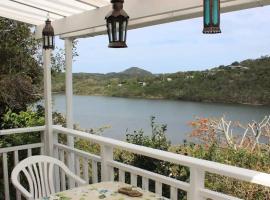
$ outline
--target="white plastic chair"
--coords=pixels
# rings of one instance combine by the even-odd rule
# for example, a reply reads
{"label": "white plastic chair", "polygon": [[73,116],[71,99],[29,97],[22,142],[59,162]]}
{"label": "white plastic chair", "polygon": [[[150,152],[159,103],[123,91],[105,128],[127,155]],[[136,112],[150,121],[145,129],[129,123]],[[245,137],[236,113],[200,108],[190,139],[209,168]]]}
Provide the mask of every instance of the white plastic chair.
{"label": "white plastic chair", "polygon": [[[51,195],[55,193],[54,177],[54,168],[56,167],[62,170],[67,176],[75,181],[79,185],[86,185],[87,183],[79,177],[72,173],[67,167],[64,163],[54,158],[46,156],[32,156],[22,161],[16,166],[12,172],[11,177],[12,182],[16,189],[18,189],[21,193],[27,200],[31,200],[40,199],[45,197],[49,197]],[[23,187],[19,181],[19,176],[22,171],[25,176],[29,186],[29,191]]]}

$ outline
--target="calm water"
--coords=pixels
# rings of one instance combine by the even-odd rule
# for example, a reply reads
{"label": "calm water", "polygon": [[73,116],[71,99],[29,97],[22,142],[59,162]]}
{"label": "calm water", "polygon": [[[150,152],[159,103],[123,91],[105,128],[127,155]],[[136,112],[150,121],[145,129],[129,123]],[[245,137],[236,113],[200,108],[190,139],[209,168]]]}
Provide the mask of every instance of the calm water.
{"label": "calm water", "polygon": [[[150,116],[156,116],[156,121],[162,123],[166,123],[168,126],[167,134],[172,143],[181,143],[189,134],[191,129],[187,124],[196,117],[218,117],[224,115],[231,120],[237,120],[243,123],[253,120],[261,120],[266,115],[270,115],[270,107],[264,106],[231,105],[227,104],[200,103],[179,101],[161,100],[132,99],[108,97],[84,96],[74,96],[74,121],[83,128],[99,128],[105,126],[110,126],[111,128],[105,130],[102,135],[121,140],[125,138],[125,134],[127,129],[131,132],[135,130],[143,129],[149,135],[151,130],[150,123]],[[54,95],[54,110],[65,114],[65,95]]]}

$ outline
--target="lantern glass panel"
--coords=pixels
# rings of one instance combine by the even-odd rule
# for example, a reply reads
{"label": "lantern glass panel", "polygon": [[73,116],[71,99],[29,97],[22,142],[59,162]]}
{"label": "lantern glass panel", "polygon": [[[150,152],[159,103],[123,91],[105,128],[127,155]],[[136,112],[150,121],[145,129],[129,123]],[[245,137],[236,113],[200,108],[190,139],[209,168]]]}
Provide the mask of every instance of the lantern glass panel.
{"label": "lantern glass panel", "polygon": [[126,41],[126,31],[127,25],[126,21],[123,21],[122,28],[122,41]]}
{"label": "lantern glass panel", "polygon": [[120,30],[119,32],[120,26],[120,22],[118,21],[116,21],[116,41],[120,41]]}
{"label": "lantern glass panel", "polygon": [[53,49],[55,46],[55,39],[56,38],[52,37],[53,43]]}
{"label": "lantern glass panel", "polygon": [[123,22],[121,21],[119,28],[119,41],[123,41]]}
{"label": "lantern glass panel", "polygon": [[53,46],[53,40],[51,36],[49,36],[49,46]]}
{"label": "lantern glass panel", "polygon": [[44,36],[44,47],[47,48],[48,46],[48,36]]}
{"label": "lantern glass panel", "polygon": [[112,42],[112,37],[113,39],[112,34],[112,23],[110,22],[109,21],[107,25],[108,29],[108,32],[109,42]]}
{"label": "lantern glass panel", "polygon": [[203,0],[205,1],[204,6],[204,21],[205,25],[210,25],[210,18],[211,14],[210,11],[211,13],[210,4],[210,0]]}
{"label": "lantern glass panel", "polygon": [[219,3],[218,1],[220,0],[212,0],[212,20],[214,25],[218,25],[219,21]]}
{"label": "lantern glass panel", "polygon": [[125,42],[127,38],[127,34],[128,24],[128,20],[126,20],[125,27],[126,25],[125,30]]}
{"label": "lantern glass panel", "polygon": [[51,36],[48,36],[48,46],[51,47],[52,47],[52,41]]}
{"label": "lantern glass panel", "polygon": [[116,41],[116,22],[114,21],[112,21],[112,40],[113,42]]}

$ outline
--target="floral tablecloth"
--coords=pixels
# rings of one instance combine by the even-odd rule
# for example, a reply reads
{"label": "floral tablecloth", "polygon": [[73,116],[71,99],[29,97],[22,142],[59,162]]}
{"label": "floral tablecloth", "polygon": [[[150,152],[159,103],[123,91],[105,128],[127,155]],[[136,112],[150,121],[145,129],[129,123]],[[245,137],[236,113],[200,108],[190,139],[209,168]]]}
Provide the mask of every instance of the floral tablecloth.
{"label": "floral tablecloth", "polygon": [[51,200],[98,200],[102,199],[107,200],[165,200],[165,198],[157,196],[157,195],[148,191],[142,190],[141,188],[133,187],[135,189],[143,193],[143,197],[130,197],[123,194],[118,193],[118,189],[124,187],[130,187],[132,186],[124,183],[116,182],[102,182],[100,183],[94,184],[82,187],[76,188],[62,192],[56,194],[46,199]]}

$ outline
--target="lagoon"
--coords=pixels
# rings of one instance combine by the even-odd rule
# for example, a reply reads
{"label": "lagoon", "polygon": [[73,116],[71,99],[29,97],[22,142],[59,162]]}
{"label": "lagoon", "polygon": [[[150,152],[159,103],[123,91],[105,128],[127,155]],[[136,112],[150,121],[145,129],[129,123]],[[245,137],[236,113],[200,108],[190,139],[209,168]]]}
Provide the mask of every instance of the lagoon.
{"label": "lagoon", "polygon": [[[168,126],[167,134],[169,139],[175,144],[182,143],[183,139],[188,139],[191,129],[187,124],[197,117],[220,117],[225,115],[227,119],[244,123],[250,122],[252,120],[260,121],[265,116],[270,114],[270,106],[258,106],[244,105],[228,104],[212,103],[190,102],[184,101],[162,100],[135,99],[97,96],[80,96],[74,95],[73,100],[74,118],[74,122],[84,129],[94,128],[95,129],[106,126],[110,127],[103,132],[102,135],[108,137],[123,140],[125,139],[126,132],[131,133],[135,130],[143,129],[147,135],[151,135],[150,118],[151,116],[155,116],[157,122],[167,124]],[[65,114],[65,96],[61,94],[53,95],[54,110]]]}

